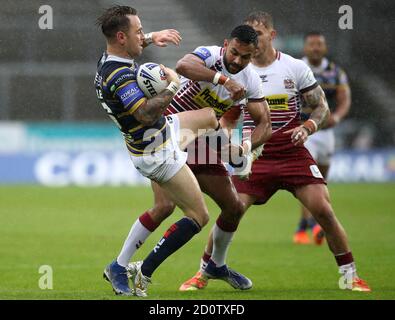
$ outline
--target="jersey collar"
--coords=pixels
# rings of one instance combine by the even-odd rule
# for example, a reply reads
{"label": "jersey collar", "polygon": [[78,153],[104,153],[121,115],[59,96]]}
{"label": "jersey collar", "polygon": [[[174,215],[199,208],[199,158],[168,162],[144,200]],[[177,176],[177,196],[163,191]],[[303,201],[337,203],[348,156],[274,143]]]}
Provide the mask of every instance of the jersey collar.
{"label": "jersey collar", "polygon": [[113,61],[125,63],[134,64],[134,59],[129,59],[120,57],[113,55],[109,55],[106,53],[105,53],[107,57],[106,56],[106,61]]}

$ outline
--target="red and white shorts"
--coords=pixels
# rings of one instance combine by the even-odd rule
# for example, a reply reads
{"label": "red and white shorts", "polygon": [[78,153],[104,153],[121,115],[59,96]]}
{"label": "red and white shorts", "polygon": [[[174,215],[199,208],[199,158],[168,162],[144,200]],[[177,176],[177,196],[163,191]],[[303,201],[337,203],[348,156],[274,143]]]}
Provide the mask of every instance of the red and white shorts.
{"label": "red and white shorts", "polygon": [[252,170],[249,180],[245,181],[239,180],[237,176],[233,176],[232,179],[238,193],[248,194],[257,197],[255,204],[265,204],[279,189],[290,191],[292,194],[299,187],[311,184],[327,184],[319,170],[316,163],[309,152],[304,146],[300,148],[295,148],[286,153],[276,154],[268,154],[263,151],[263,155],[253,163]]}
{"label": "red and white shorts", "polygon": [[228,172],[220,157],[220,153],[212,148],[205,142],[205,137],[197,138],[193,143],[194,145],[188,147],[188,153],[187,164],[195,175],[201,174],[217,176],[229,176]]}

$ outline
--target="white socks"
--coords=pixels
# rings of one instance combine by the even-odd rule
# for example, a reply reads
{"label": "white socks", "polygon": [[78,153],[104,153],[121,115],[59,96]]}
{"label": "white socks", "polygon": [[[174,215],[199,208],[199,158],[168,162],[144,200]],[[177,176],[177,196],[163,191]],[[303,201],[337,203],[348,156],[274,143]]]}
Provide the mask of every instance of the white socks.
{"label": "white socks", "polygon": [[218,268],[226,264],[225,263],[225,262],[228,249],[233,237],[234,233],[235,232],[226,232],[219,228],[217,224],[215,224],[213,228],[213,251],[211,257],[211,258]]}
{"label": "white socks", "polygon": [[141,246],[151,233],[147,228],[143,226],[138,218],[132,227],[117,259],[118,264],[124,267],[126,267],[137,249]]}
{"label": "white socks", "polygon": [[346,279],[352,279],[356,277],[357,277],[356,268],[355,264],[353,261],[352,263],[340,266],[339,269],[339,273],[343,275]]}

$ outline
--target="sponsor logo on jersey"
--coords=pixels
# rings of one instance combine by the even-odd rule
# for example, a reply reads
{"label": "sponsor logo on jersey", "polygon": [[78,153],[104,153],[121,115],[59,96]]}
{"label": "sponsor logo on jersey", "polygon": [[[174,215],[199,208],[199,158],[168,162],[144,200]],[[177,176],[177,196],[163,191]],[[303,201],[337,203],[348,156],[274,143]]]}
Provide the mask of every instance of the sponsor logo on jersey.
{"label": "sponsor logo on jersey", "polygon": [[289,78],[285,78],[284,81],[284,85],[285,89],[294,89],[296,88],[295,83],[292,79]]}
{"label": "sponsor logo on jersey", "polygon": [[121,100],[123,100],[123,101],[127,99],[135,94],[139,93],[139,89],[138,87],[135,87],[128,89],[126,92],[121,95]]}
{"label": "sponsor logo on jersey", "polygon": [[289,110],[288,101],[289,99],[288,94],[277,94],[279,95],[274,95],[266,96],[266,100],[269,105],[271,111],[285,111]]}
{"label": "sponsor logo on jersey", "polygon": [[267,77],[267,75],[260,75],[260,76],[262,83],[268,82]]}
{"label": "sponsor logo on jersey", "polygon": [[319,178],[323,179],[323,177],[317,165],[311,165],[310,168],[311,174],[312,172],[313,177],[318,178]]}
{"label": "sponsor logo on jersey", "polygon": [[209,107],[213,108],[215,112],[219,115],[221,115],[225,113],[233,104],[234,103],[230,100],[222,100],[213,92],[208,88],[206,88],[194,97],[194,101],[200,106],[203,108],[204,107]]}
{"label": "sponsor logo on jersey", "polygon": [[223,70],[222,63],[221,59],[219,59],[219,61],[218,59],[214,65],[214,69],[217,71],[221,72]]}
{"label": "sponsor logo on jersey", "polygon": [[206,48],[199,48],[193,52],[201,58],[201,59],[205,61],[207,59],[211,56],[211,55],[210,51]]}
{"label": "sponsor logo on jersey", "polygon": [[[134,80],[134,75],[131,73],[126,73],[128,74],[124,74],[117,78],[117,79],[114,83],[114,84],[117,88],[123,81],[128,80]],[[112,86],[111,89],[111,91],[113,91],[115,90],[112,90]]]}

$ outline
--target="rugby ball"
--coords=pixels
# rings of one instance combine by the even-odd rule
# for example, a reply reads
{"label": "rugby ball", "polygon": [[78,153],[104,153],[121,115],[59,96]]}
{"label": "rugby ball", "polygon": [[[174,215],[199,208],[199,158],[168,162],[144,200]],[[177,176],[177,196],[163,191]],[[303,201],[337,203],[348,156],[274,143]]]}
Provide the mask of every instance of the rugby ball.
{"label": "rugby ball", "polygon": [[155,96],[162,91],[168,86],[168,82],[166,77],[163,71],[158,64],[150,62],[142,64],[138,69],[136,77],[138,86],[144,93],[146,97],[151,98]]}

